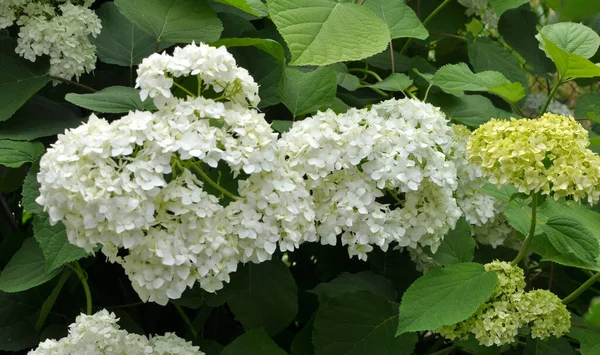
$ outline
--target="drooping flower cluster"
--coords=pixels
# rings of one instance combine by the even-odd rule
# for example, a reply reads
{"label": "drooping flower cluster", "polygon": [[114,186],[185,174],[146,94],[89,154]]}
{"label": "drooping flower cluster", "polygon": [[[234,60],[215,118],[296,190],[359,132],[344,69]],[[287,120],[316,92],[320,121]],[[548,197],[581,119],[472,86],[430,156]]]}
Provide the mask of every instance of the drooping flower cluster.
{"label": "drooping flower cluster", "polygon": [[284,145],[291,165],[298,171],[305,173],[314,198],[318,235],[323,244],[336,245],[337,236],[341,234],[341,243],[348,246],[350,254],[366,260],[366,254],[375,244],[384,250],[394,241],[401,247],[416,248],[420,246],[428,246],[435,251],[445,233],[453,226],[461,214],[453,194],[457,187],[457,174],[455,164],[448,156],[454,135],[443,113],[437,107],[415,100],[387,100],[368,109],[351,109],[346,113],[337,115],[330,110],[294,123],[293,127],[283,137],[279,144]]}
{"label": "drooping flower cluster", "polygon": [[146,336],[130,333],[120,328],[117,323],[119,319],[113,314],[104,309],[92,315],[81,314],[77,317],[75,322],[69,326],[69,334],[65,337],[58,340],[50,339],[41,342],[36,349],[30,351],[28,355],[96,355],[105,354],[138,355],[144,354],[153,355],[173,355],[177,354],[188,355],[194,354],[201,355],[205,354],[199,348],[172,333],[148,338]]}
{"label": "drooping flower cluster", "polygon": [[551,336],[560,337],[568,331],[571,325],[569,312],[559,298],[551,292],[546,290],[536,290],[524,293],[525,284],[523,270],[506,262],[495,261],[485,265],[486,271],[496,271],[498,278],[497,286],[491,297],[469,318],[456,324],[441,327],[436,331],[449,340],[460,339],[465,339],[472,335],[476,338],[481,345],[487,346],[508,344],[517,340],[519,329],[526,325],[531,324],[531,337],[545,339]]}
{"label": "drooping flower cluster", "polygon": [[[529,93],[525,101],[523,109],[528,113],[533,116],[537,115],[546,102],[548,97],[542,93]],[[571,116],[573,115],[570,109],[559,101],[555,99],[551,99],[546,111],[552,113],[565,116]]]}
{"label": "drooping flower cluster", "polygon": [[480,17],[481,21],[485,27],[489,30],[497,30],[499,18],[494,9],[491,5],[488,0],[458,0],[459,3],[467,8],[465,13],[469,16],[476,15]]}
{"label": "drooping flower cluster", "polygon": [[50,75],[66,79],[77,78],[82,74],[94,70],[96,61],[95,45],[91,43],[90,36],[95,37],[99,34],[102,27],[100,19],[89,7],[93,1],[85,1],[83,6],[79,6],[77,1],[65,2],[56,7],[46,2],[23,1],[17,0],[0,0],[0,28],[8,27],[15,21],[20,26],[18,44],[15,50],[21,56],[31,61],[35,61],[39,56],[46,55],[50,57]]}
{"label": "drooping flower cluster", "polygon": [[[247,103],[257,103],[257,87],[244,69],[235,67],[234,58],[222,48],[218,50],[203,44],[175,50],[174,55],[154,54],[140,65],[138,85],[154,98],[160,109],[156,112],[133,112],[112,123],[92,116],[87,123],[62,135],[41,160],[38,178],[41,184],[39,202],[48,211],[51,223],[64,222],[70,242],[89,251],[99,245],[111,261],[121,264],[141,298],[163,304],[180,297],[183,291],[198,281],[203,289],[211,292],[220,289],[240,262],[260,262],[270,259],[277,248],[283,251],[296,249],[302,242],[316,240],[312,200],[301,174],[289,168],[284,153],[276,144],[277,136],[259,112]],[[189,96],[184,99],[172,97],[168,86],[153,91],[152,81],[168,81],[177,73],[198,75],[204,92],[222,92],[220,99]],[[207,62],[219,69],[200,74]],[[226,189],[222,180],[231,181]]]}
{"label": "drooping flower cluster", "polygon": [[474,131],[467,145],[470,161],[480,167],[490,182],[499,185],[510,183],[525,193],[540,191],[545,194],[552,194],[556,199],[568,196],[578,201],[585,198],[592,204],[600,200],[600,157],[587,148],[589,144],[587,131],[572,118],[548,113],[537,119],[529,119],[491,120]]}

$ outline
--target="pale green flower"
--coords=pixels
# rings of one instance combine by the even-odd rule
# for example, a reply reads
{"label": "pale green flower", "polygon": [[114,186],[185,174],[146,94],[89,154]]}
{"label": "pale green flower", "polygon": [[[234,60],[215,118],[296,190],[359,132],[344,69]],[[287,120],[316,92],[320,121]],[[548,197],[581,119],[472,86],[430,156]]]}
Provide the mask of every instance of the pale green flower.
{"label": "pale green flower", "polygon": [[525,293],[516,303],[517,311],[521,313],[522,317],[526,320],[534,322],[531,328],[531,337],[536,338],[544,339],[550,336],[560,337],[568,331],[571,325],[570,314],[566,307],[556,295],[547,290],[535,290]]}
{"label": "pale green flower", "polygon": [[492,297],[496,297],[505,294],[512,294],[516,292],[522,292],[526,284],[524,280],[524,272],[520,267],[509,264],[511,263],[496,260],[484,265],[486,271],[496,271],[498,278],[497,286]]}

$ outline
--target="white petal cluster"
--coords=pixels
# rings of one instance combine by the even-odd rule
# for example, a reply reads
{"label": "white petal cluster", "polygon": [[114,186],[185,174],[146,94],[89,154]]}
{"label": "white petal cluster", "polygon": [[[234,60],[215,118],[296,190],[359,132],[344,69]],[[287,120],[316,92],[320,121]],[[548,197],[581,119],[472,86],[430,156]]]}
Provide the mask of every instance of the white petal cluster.
{"label": "white petal cluster", "polygon": [[[523,109],[533,116],[539,114],[541,109],[545,103],[548,97],[542,93],[531,93],[527,95]],[[563,104],[559,101],[555,99],[551,99],[546,111],[560,115],[567,116],[573,116],[572,112],[567,106]]]}
{"label": "white petal cluster", "polygon": [[17,18],[17,12],[23,7],[27,0],[0,0],[0,29],[4,29],[13,25]]}
{"label": "white petal cluster", "polygon": [[389,100],[363,110],[351,109],[345,114],[337,115],[332,111],[321,112],[312,117],[294,123],[293,127],[283,137],[279,144],[285,145],[290,164],[298,171],[306,174],[315,202],[318,235],[322,243],[335,245],[339,234],[342,244],[348,246],[350,255],[365,259],[374,244],[385,250],[394,241],[401,247],[416,248],[420,246],[428,246],[435,251],[445,233],[454,226],[461,213],[453,196],[458,184],[456,167],[447,154],[450,150],[454,134],[442,112],[434,106],[414,100],[399,100]]}
{"label": "white petal cluster", "polygon": [[[90,251],[101,245],[101,250],[111,261],[121,264],[141,299],[166,304],[169,299],[176,299],[197,282],[210,293],[220,289],[241,262],[260,262],[270,259],[276,250],[292,251],[304,241],[316,241],[315,212],[311,195],[302,174],[290,167],[274,133],[262,114],[247,104],[248,96],[236,103],[239,93],[224,88],[224,92],[232,95],[219,100],[190,96],[186,99],[163,97],[163,104],[157,112],[136,111],[110,123],[93,115],[86,124],[65,132],[41,159],[38,180],[41,184],[39,202],[49,214],[51,223],[64,222],[69,242]],[[174,63],[184,62],[188,55],[208,46],[202,44],[175,50]],[[214,83],[240,83],[224,74],[224,79],[216,70],[212,75]],[[207,61],[214,60],[214,51],[204,51]],[[220,183],[221,178],[232,181],[226,190]],[[150,58],[142,63],[148,71]]]}
{"label": "white petal cluster", "polygon": [[105,354],[126,355],[139,355],[144,354],[153,355],[182,354],[189,355],[194,354],[201,355],[205,354],[199,348],[172,333],[167,333],[161,336],[155,336],[148,338],[146,336],[130,333],[120,328],[117,323],[119,319],[113,314],[104,309],[92,315],[81,314],[77,317],[75,322],[69,326],[69,334],[65,337],[58,340],[49,339],[39,344],[37,348],[30,351],[28,355],[101,355]]}
{"label": "white petal cluster", "polygon": [[47,3],[29,2],[20,9],[21,15],[16,22],[20,27],[18,42],[16,52],[23,57],[34,62],[39,56],[46,55],[50,57],[50,75],[66,79],[77,78],[84,73],[92,71],[95,67],[96,57],[95,53],[96,47],[90,40],[90,36],[95,37],[99,34],[102,27],[100,20],[92,9],[66,2],[55,7]]}

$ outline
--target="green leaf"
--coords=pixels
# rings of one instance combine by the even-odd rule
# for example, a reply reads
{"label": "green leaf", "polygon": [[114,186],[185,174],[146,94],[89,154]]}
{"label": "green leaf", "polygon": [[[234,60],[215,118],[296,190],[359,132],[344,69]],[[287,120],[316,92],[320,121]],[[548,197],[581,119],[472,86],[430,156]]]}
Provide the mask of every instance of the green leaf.
{"label": "green leaf", "polygon": [[566,265],[571,265],[575,263],[581,266],[588,265],[592,266],[596,264],[596,260],[600,254],[600,247],[598,239],[588,230],[585,225],[580,224],[580,221],[567,217],[553,216],[544,224],[541,227],[545,234],[547,239],[554,249],[551,254],[546,254],[545,259]]}
{"label": "green leaf", "polygon": [[324,65],[346,61],[359,60],[371,56],[384,50],[390,40],[389,31],[385,23],[380,20],[372,11],[362,5],[346,2],[342,3],[328,0],[269,0],[267,4],[270,17],[283,37],[290,50],[292,58],[291,65]]}
{"label": "green leaf", "polygon": [[228,301],[228,305],[238,321],[248,330],[262,328],[270,335],[276,334],[287,326],[294,318],[298,310],[297,286],[287,266],[278,259],[257,264],[248,263],[232,275],[230,287],[241,291]]}
{"label": "green leaf", "polygon": [[473,260],[475,248],[475,242],[471,234],[471,228],[464,218],[461,218],[457,223],[455,228],[446,235],[435,254],[433,254],[433,259],[445,266],[467,262],[471,262]]}
{"label": "green leaf", "polygon": [[409,87],[414,82],[407,75],[399,73],[392,73],[382,81],[371,85],[367,85],[366,87],[380,89],[386,91],[402,91]]}
{"label": "green leaf", "polygon": [[600,297],[596,297],[591,300],[591,302],[589,308],[584,318],[587,324],[588,324],[596,328],[600,328]]}
{"label": "green leaf", "polygon": [[[144,58],[153,54],[156,48],[156,39],[142,30],[120,13],[114,3],[108,2],[101,5],[96,11],[98,16],[102,22],[102,31],[96,38],[92,40],[98,50],[96,52],[99,59],[103,62],[123,66],[127,66],[131,67],[140,63]],[[165,49],[167,44],[161,44],[158,49]]]}
{"label": "green leaf", "polygon": [[332,65],[331,64],[331,68],[335,70],[336,74],[337,82],[338,85],[349,91],[354,91],[359,88],[360,84],[360,79],[356,76],[350,73],[349,73],[348,69],[345,64],[341,63],[336,63]]}
{"label": "green leaf", "polygon": [[111,86],[94,93],[84,94],[76,94],[70,93],[65,96],[65,100],[74,104],[92,111],[104,113],[126,113],[137,110],[153,110],[155,108],[151,100],[141,101],[138,90],[130,87],[118,86]]}
{"label": "green leaf", "polygon": [[455,324],[468,318],[490,297],[494,290],[497,282],[497,275],[493,272],[486,272],[483,265],[475,263],[462,263],[432,270],[415,281],[403,295],[399,313],[399,324],[397,334],[427,330],[434,330],[444,325]]}
{"label": "green leaf", "polygon": [[498,18],[500,18],[502,14],[506,11],[520,6],[524,4],[529,2],[529,0],[489,0],[489,3],[495,11],[496,14]]}
{"label": "green leaf", "polygon": [[89,255],[86,251],[76,246],[71,244],[68,240],[64,224],[60,222],[53,226],[50,225],[48,215],[44,213],[34,216],[33,224],[34,232],[34,236],[38,243],[44,255],[46,261],[47,271],[52,271],[67,263],[83,258]]}
{"label": "green leaf", "polygon": [[360,291],[367,291],[389,301],[395,301],[397,297],[397,292],[390,280],[382,276],[375,274],[370,271],[365,271],[353,274],[345,272],[334,279],[326,283],[321,283],[309,292],[319,295],[319,303],[323,303],[329,299],[345,294]]}
{"label": "green leaf", "polygon": [[561,49],[552,42],[548,40],[542,35],[542,39],[544,44],[544,49],[550,56],[555,64],[559,74],[565,79],[586,78],[590,78],[600,76],[600,67],[585,58],[575,54],[566,52]]}
{"label": "green leaf", "polygon": [[245,47],[241,48],[231,48],[232,52],[240,52],[241,54],[236,56],[236,60],[239,65],[247,69],[259,86],[259,95],[261,100],[258,106],[261,109],[281,102],[280,93],[280,84],[283,68],[274,57],[254,47]]}
{"label": "green leaf", "polygon": [[370,0],[362,5],[371,10],[388,26],[391,39],[409,37],[421,39],[425,39],[430,35],[413,10],[406,4],[404,0]]}
{"label": "green leaf", "polygon": [[571,327],[569,331],[568,336],[573,338],[579,341],[581,345],[580,350],[581,355],[595,355],[599,354],[600,350],[600,329],[590,328]]}
{"label": "green leaf", "polygon": [[24,211],[33,214],[39,214],[43,213],[43,207],[34,201],[40,194],[39,190],[40,188],[40,184],[37,180],[37,174],[39,171],[39,162],[35,162],[31,167],[27,175],[23,184],[22,191],[22,204]]}
{"label": "green leaf", "polygon": [[553,43],[564,52],[571,53],[587,59],[591,58],[597,51],[600,44],[600,36],[590,28],[580,23],[566,22],[560,22],[543,26],[537,38],[541,42],[541,35]]}
{"label": "green leaf", "polygon": [[475,72],[495,70],[503,74],[509,80],[513,82],[518,82],[522,84],[524,88],[528,88],[529,83],[527,77],[522,69],[518,59],[504,48],[501,44],[486,37],[478,38],[476,42],[470,42],[468,45],[468,52],[470,63],[473,65]]}
{"label": "green leaf", "polygon": [[33,325],[25,321],[22,321],[13,325],[5,327],[0,327],[0,350],[7,351],[17,351],[34,347],[39,343],[40,338],[33,326]]}
{"label": "green leaf", "polygon": [[291,355],[314,355],[315,351],[314,347],[312,343],[312,335],[314,327],[314,321],[312,318],[308,323],[304,325],[300,331],[296,334],[293,340],[291,347]]}
{"label": "green leaf", "polygon": [[17,253],[13,256],[0,275],[0,290],[6,292],[12,293],[27,290],[42,284],[54,278],[60,271],[60,269],[56,269],[49,272],[46,271],[46,263],[42,251],[39,247],[34,238],[29,238],[24,241],[22,246]]}
{"label": "green leaf", "polygon": [[397,320],[397,315],[394,310],[394,306],[388,301],[368,292],[361,291],[344,295],[331,299],[318,309],[315,317],[313,333],[313,342],[317,354],[324,355],[352,355],[375,354],[412,354],[417,338],[416,334],[405,334],[398,337],[393,336]]}
{"label": "green leaf", "polygon": [[282,66],[285,65],[285,53],[280,43],[276,41],[271,39],[253,38],[224,38],[212,43],[213,46],[237,47],[242,46],[253,46],[269,54],[275,58]]}
{"label": "green leaf", "polygon": [[7,167],[16,168],[21,166],[24,164],[33,162],[40,158],[45,153],[45,148],[43,144],[39,142],[29,142],[5,140],[0,140],[0,165],[3,165]]}
{"label": "green leaf", "polygon": [[575,355],[576,353],[571,346],[568,340],[563,337],[559,338],[551,337],[545,340],[535,339],[528,337],[524,354],[527,355]]}
{"label": "green leaf", "polygon": [[79,126],[84,120],[79,109],[75,108],[68,104],[60,104],[41,96],[35,95],[14,114],[11,119],[5,122],[0,122],[0,139],[23,140],[32,140],[37,138],[51,136],[59,133],[63,133],[65,129],[72,128]]}
{"label": "green leaf", "polygon": [[121,13],[140,28],[153,36],[159,42],[190,43],[194,41],[199,42],[214,42],[219,38],[223,28],[222,24],[209,4],[203,0],[115,0],[115,4]]}
{"label": "green leaf", "polygon": [[33,63],[17,56],[13,54],[7,54],[0,52],[0,108],[0,121],[4,121],[8,119],[37,92],[47,84],[51,79],[47,73],[48,69],[48,65],[42,60]]}
{"label": "green leaf", "polygon": [[292,126],[294,122],[292,121],[279,120],[275,120],[271,123],[271,127],[276,131],[280,133],[284,133],[291,129]]}
{"label": "green leaf", "polygon": [[214,0],[217,2],[229,5],[237,8],[245,12],[253,15],[259,17],[265,17],[267,14],[267,8],[261,0]]}
{"label": "green leaf", "polygon": [[443,66],[435,73],[432,79],[432,84],[438,86],[445,92],[459,97],[463,95],[465,91],[486,91],[494,93],[502,97],[511,102],[516,102],[525,96],[525,91],[523,87],[520,83],[511,83],[502,73],[495,71],[484,71],[476,74],[472,72],[464,62],[457,64],[451,64]]}
{"label": "green leaf", "polygon": [[578,118],[586,118],[588,115],[588,113],[594,113],[596,116],[600,114],[600,105],[599,107],[600,99],[600,92],[590,92],[582,94],[578,97],[574,109],[574,116]]}
{"label": "green leaf", "polygon": [[332,68],[326,67],[320,67],[315,70],[306,73],[296,69],[288,67],[284,72],[280,89],[281,99],[284,104],[290,111],[294,117],[304,114],[314,112],[324,106],[332,104],[335,97],[337,85],[336,75]]}
{"label": "green leaf", "polygon": [[570,0],[566,1],[548,0],[545,2],[554,9],[559,16],[561,21],[579,21],[590,17],[597,14],[600,10],[600,3],[595,1],[583,0]]}
{"label": "green leaf", "polygon": [[511,117],[511,113],[500,109],[494,106],[492,102],[486,97],[479,95],[467,95],[460,97],[450,96],[452,95],[439,94],[441,95],[432,95],[429,101],[436,106],[440,107],[444,113],[448,116],[448,118],[461,124],[476,128],[490,120],[491,118],[504,119]]}
{"label": "green leaf", "polygon": [[234,341],[222,350],[221,355],[237,355],[241,354],[248,355],[287,355],[287,353],[282,349],[262,330],[252,330],[243,334],[234,340]]}

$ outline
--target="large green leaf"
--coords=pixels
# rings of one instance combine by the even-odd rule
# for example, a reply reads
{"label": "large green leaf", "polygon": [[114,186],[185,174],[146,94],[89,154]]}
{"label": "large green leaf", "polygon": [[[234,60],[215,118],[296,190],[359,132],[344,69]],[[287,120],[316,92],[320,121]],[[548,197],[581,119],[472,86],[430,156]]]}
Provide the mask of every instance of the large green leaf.
{"label": "large green leaf", "polygon": [[444,325],[455,324],[468,318],[493,294],[497,281],[497,275],[493,272],[486,272],[482,264],[472,263],[462,263],[432,270],[415,281],[403,295],[399,313],[399,324],[397,334],[427,330],[434,330]]}
{"label": "large green leaf", "polygon": [[527,340],[526,346],[524,354],[527,355],[575,355],[576,353],[573,349],[568,340],[563,337],[559,338],[551,337],[545,340],[535,339],[529,337]]}
{"label": "large green leaf", "polygon": [[61,104],[41,96],[35,95],[16,112],[9,121],[0,122],[0,139],[23,140],[32,140],[37,138],[51,136],[59,133],[63,133],[65,129],[77,127],[85,120],[82,116],[80,110],[68,104]]}
{"label": "large green leaf", "polygon": [[50,225],[48,215],[45,213],[34,216],[33,226],[34,228],[34,236],[43,252],[47,267],[47,271],[51,271],[65,264],[89,256],[86,251],[76,246],[69,243],[64,224],[60,222],[53,226]]}
{"label": "large green leaf", "polygon": [[247,264],[231,276],[231,283],[227,286],[240,291],[236,296],[228,300],[228,305],[238,321],[240,321],[246,330],[262,328],[270,335],[276,334],[287,326],[294,318],[298,310],[298,300],[296,283],[287,266],[278,259],[258,264]]}
{"label": "large green leaf", "polygon": [[427,38],[429,34],[413,10],[406,4],[404,0],[370,0],[363,3],[364,6],[372,10],[381,20],[387,24],[391,39],[409,37],[423,39]]}
{"label": "large green leaf", "polygon": [[438,86],[445,92],[459,97],[463,95],[465,91],[487,91],[498,95],[511,102],[516,102],[525,96],[525,91],[521,83],[511,83],[502,73],[495,71],[485,71],[474,74],[465,63],[443,65],[434,75],[431,82],[434,85]]}
{"label": "large green leaf", "polygon": [[151,100],[141,101],[139,91],[131,87],[119,86],[111,86],[94,93],[84,94],[76,94],[72,93],[65,95],[66,100],[76,105],[92,111],[104,113],[126,113],[130,111],[141,110],[153,110],[155,108]]}
{"label": "large green leaf", "polygon": [[475,242],[471,234],[471,228],[464,218],[461,218],[457,223],[455,228],[446,235],[437,250],[433,257],[436,261],[445,266],[467,262],[471,262],[473,260],[475,248]]}
{"label": "large green leaf", "polygon": [[23,184],[22,191],[22,205],[25,212],[33,214],[39,214],[43,213],[43,209],[41,205],[37,204],[35,200],[40,194],[39,190],[40,188],[40,184],[37,180],[37,174],[39,171],[39,162],[35,162],[31,167],[28,172]]}
{"label": "large green leaf", "polygon": [[596,260],[600,254],[600,247],[599,242],[586,226],[581,224],[579,220],[567,217],[554,216],[549,219],[541,227],[545,234],[545,239],[553,246],[552,250],[548,250],[546,255],[544,255],[545,259],[553,261],[562,264],[576,266],[583,266],[588,265],[592,267],[596,264]]}
{"label": "large green leaf", "polygon": [[311,292],[316,293],[319,297],[319,302],[322,303],[331,298],[337,297],[343,294],[359,291],[368,291],[384,299],[391,301],[395,301],[397,297],[397,293],[391,281],[383,276],[375,274],[370,271],[365,271],[353,274],[345,272],[334,279],[326,283],[321,283],[314,288]]}
{"label": "large green leaf", "polygon": [[359,60],[371,56],[384,50],[390,40],[389,31],[385,23],[380,20],[371,10],[358,4],[325,0],[269,0],[267,4],[269,13],[274,23],[288,45],[292,56],[291,65],[325,65],[344,61]]}
{"label": "large green leaf", "polygon": [[237,8],[245,12],[258,17],[263,17],[267,15],[267,8],[261,0],[214,0],[217,2],[229,5]]}
{"label": "large green leaf", "polygon": [[254,47],[244,47],[240,48],[230,48],[231,53],[236,53],[236,60],[239,65],[247,69],[259,86],[259,95],[261,100],[258,106],[261,109],[281,102],[280,91],[280,81],[282,76],[283,68],[275,58],[265,52]]}
{"label": "large green leaf", "polygon": [[215,42],[211,45],[218,46],[222,45],[226,47],[253,46],[269,54],[275,58],[282,66],[285,65],[285,53],[280,43],[276,41],[271,39],[255,38],[225,38]]}
{"label": "large green leaf", "polygon": [[459,97],[443,94],[438,95],[432,95],[429,101],[433,104],[441,108],[448,117],[454,121],[475,128],[493,118],[504,119],[511,117],[511,113],[498,108],[494,106],[489,98],[479,95],[467,95]]}
{"label": "large green leaf", "polygon": [[220,37],[223,27],[215,12],[206,1],[202,0],[115,0],[115,4],[121,13],[140,28],[153,36],[157,42],[190,43],[194,41],[199,42],[214,42]]}
{"label": "large green leaf", "polygon": [[337,83],[336,75],[332,68],[326,67],[320,67],[315,70],[308,72],[303,72],[297,69],[288,67],[284,72],[281,84],[280,91],[282,101],[290,111],[294,117],[304,114],[314,112],[324,106],[331,105],[335,98]]}
{"label": "large green leaf", "polygon": [[262,330],[252,330],[243,334],[237,338],[235,340],[222,350],[221,355],[237,355],[241,354],[248,355],[287,355],[287,353],[282,349]]}
{"label": "large green leaf", "polygon": [[520,6],[524,4],[529,2],[529,0],[489,0],[489,3],[495,11],[496,15],[500,18],[502,14],[506,11]]}
{"label": "large green leaf", "polygon": [[31,323],[24,320],[31,319],[38,311],[43,301],[40,292],[34,292],[8,293],[0,292],[0,350],[7,351],[16,351],[35,346],[39,341],[39,337]]}
{"label": "large green leaf", "polygon": [[591,58],[597,51],[600,44],[600,36],[590,28],[580,23],[566,22],[560,22],[558,23],[550,24],[543,27],[540,32],[537,39],[541,41],[541,35],[553,43],[559,48],[565,52],[575,54],[587,59]]}
{"label": "large green leaf", "polygon": [[520,82],[524,88],[528,88],[529,83],[527,77],[522,69],[518,59],[504,48],[499,42],[484,37],[468,44],[468,51],[470,63],[473,65],[475,72],[490,71],[495,70],[503,74],[509,80],[513,82]]}
{"label": "large green leaf", "polygon": [[561,49],[551,41],[547,39],[542,35],[541,37],[544,45],[543,48],[549,54],[556,66],[558,72],[564,79],[589,78],[600,76],[600,67],[589,60],[576,54],[566,52]]}
{"label": "large green leaf", "polygon": [[[102,22],[102,32],[93,41],[97,49],[96,53],[99,59],[106,63],[130,67],[141,63],[142,59],[154,53],[157,44],[155,37],[146,33],[120,13],[113,2],[108,2],[101,5],[96,11],[98,16]],[[165,48],[164,45],[159,45],[159,49]]]}
{"label": "large green leaf", "polygon": [[352,355],[375,354],[412,354],[417,338],[416,334],[404,334],[397,337],[393,336],[397,323],[397,316],[392,303],[369,292],[359,291],[331,299],[318,309],[315,317],[313,333],[313,342],[317,354],[324,355]]}
{"label": "large green leaf", "polygon": [[54,278],[61,270],[57,269],[50,271],[46,271],[46,263],[43,253],[34,238],[27,238],[24,242],[18,252],[13,256],[0,275],[0,290],[9,293],[24,291],[42,284]]}
{"label": "large green leaf", "polygon": [[28,61],[13,54],[0,53],[0,121],[4,121],[8,119],[30,98],[38,91],[46,85],[51,79],[47,73],[48,69],[48,65],[41,59],[34,63]]}
{"label": "large green leaf", "polygon": [[0,165],[15,168],[22,166],[24,164],[33,162],[40,158],[45,153],[45,148],[43,144],[39,142],[30,142],[6,140],[0,140]]}

